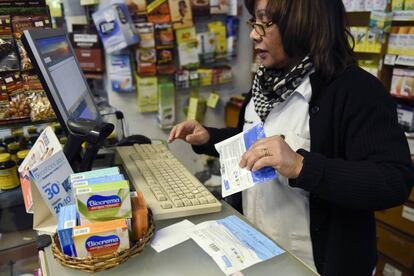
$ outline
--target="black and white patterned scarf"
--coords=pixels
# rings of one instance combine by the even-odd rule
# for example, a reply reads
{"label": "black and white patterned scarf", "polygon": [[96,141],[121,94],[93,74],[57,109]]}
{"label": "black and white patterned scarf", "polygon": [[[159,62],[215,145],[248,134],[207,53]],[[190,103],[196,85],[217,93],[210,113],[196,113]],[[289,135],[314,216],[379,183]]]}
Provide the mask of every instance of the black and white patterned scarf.
{"label": "black and white patterned scarf", "polygon": [[301,62],[294,67],[287,73],[285,73],[281,70],[266,69],[262,64],[257,71],[253,82],[252,93],[255,110],[261,119],[262,122],[264,122],[271,110],[277,105],[287,100],[293,93],[298,86],[302,83],[303,79],[314,67],[313,63],[309,56],[306,56]]}

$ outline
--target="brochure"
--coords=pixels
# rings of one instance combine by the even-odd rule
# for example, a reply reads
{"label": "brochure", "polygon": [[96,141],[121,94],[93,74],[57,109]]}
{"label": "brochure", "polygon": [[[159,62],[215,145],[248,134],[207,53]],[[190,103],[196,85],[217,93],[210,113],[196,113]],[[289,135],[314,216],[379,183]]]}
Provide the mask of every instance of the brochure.
{"label": "brochure", "polygon": [[22,188],[26,209],[34,214],[33,223],[33,229],[40,230],[51,233],[56,231],[57,217],[61,207],[75,203],[69,180],[69,176],[74,173],[64,154],[61,144],[51,128],[47,127],[40,135],[38,139],[21,165],[18,170],[20,175]]}
{"label": "brochure", "polygon": [[239,163],[243,154],[258,140],[266,137],[262,123],[261,123],[245,131],[219,143],[214,145],[220,156],[222,187],[222,196],[225,197],[230,195],[247,189],[253,186],[276,178],[277,176],[276,171],[271,167],[266,167],[254,172],[249,171],[245,168],[240,168]]}
{"label": "brochure", "polygon": [[192,239],[212,258],[226,275],[230,275],[255,264],[269,259],[285,252],[284,250],[278,247],[275,243],[248,224],[236,216],[232,215],[223,219],[215,221],[207,221],[199,224],[192,228],[187,232]]}

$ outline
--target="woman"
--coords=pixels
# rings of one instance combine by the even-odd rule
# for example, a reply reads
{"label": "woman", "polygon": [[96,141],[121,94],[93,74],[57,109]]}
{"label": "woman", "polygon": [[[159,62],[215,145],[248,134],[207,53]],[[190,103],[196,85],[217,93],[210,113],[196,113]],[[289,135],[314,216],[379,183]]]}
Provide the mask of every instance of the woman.
{"label": "woman", "polygon": [[243,192],[243,212],[249,220],[276,241],[323,275],[372,275],[376,262],[376,241],[374,211],[392,207],[403,203],[408,197],[414,178],[414,172],[406,140],[398,125],[395,105],[379,80],[357,67],[349,41],[349,33],[346,28],[345,11],[341,0],[245,0],[246,7],[253,16],[249,23],[253,28],[250,35],[262,64],[255,77],[251,91],[245,101],[237,128],[218,129],[205,127],[194,121],[183,122],[175,126],[170,133],[169,142],[182,139],[193,145],[194,151],[218,156],[213,145],[263,121],[267,138],[258,141],[241,157],[240,166],[254,171],[266,166],[273,166],[279,174],[278,179],[254,187]]}

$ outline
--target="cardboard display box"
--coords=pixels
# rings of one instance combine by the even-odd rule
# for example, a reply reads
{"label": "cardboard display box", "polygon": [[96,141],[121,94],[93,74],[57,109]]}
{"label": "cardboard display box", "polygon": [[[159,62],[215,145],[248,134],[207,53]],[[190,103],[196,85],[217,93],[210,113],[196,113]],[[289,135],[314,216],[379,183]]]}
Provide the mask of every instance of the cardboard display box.
{"label": "cardboard display box", "polygon": [[378,222],[376,227],[377,233],[377,245],[378,251],[410,270],[414,268],[414,238],[411,238],[408,236],[398,232],[383,224]]}
{"label": "cardboard display box", "polygon": [[375,215],[376,219],[403,232],[409,235],[414,235],[414,204],[406,202],[406,204],[389,209],[381,211],[376,212]]}

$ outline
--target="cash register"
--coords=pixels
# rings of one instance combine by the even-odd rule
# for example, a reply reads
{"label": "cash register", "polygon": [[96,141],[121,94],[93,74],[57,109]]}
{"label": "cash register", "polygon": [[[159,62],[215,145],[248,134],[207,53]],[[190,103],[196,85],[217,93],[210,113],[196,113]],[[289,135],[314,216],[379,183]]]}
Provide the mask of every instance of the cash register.
{"label": "cash register", "polygon": [[[92,160],[103,139],[114,129],[103,122],[69,40],[66,32],[61,29],[35,29],[25,31],[22,41],[35,67],[44,89],[64,130],[73,139],[68,139],[65,153],[74,170],[79,171],[90,169]],[[147,202],[156,220],[173,218],[221,211],[222,205],[173,155],[163,144],[136,144],[130,145],[125,142],[126,146],[120,146],[116,148],[117,158],[125,170],[132,186],[137,190],[142,191]],[[82,141],[86,141],[94,146],[90,154],[86,152],[80,159],[78,155]]]}

